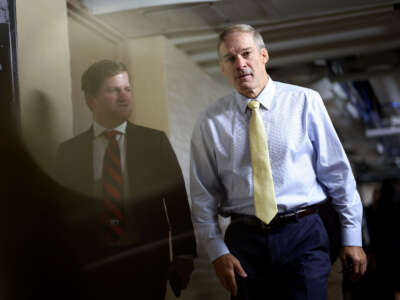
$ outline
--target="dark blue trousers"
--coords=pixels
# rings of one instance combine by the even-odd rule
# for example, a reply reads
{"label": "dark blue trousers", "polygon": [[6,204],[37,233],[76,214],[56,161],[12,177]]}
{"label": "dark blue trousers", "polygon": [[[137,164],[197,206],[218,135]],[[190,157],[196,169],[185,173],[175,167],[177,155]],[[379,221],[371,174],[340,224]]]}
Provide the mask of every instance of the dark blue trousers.
{"label": "dark blue trousers", "polygon": [[274,229],[262,229],[254,226],[237,223],[230,224],[225,235],[225,240],[230,251],[240,262],[248,276],[247,278],[236,277],[239,290],[239,296],[232,299],[255,300],[273,299],[286,300],[321,300],[326,299],[327,280],[330,269],[329,246],[329,241],[327,233],[319,215],[316,213],[299,219],[295,222]]}

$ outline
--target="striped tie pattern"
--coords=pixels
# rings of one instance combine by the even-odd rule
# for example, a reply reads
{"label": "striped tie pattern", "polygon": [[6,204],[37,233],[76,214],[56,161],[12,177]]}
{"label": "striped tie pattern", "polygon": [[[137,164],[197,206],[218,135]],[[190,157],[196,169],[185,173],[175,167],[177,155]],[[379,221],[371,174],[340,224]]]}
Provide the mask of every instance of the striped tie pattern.
{"label": "striped tie pattern", "polygon": [[113,130],[111,131],[105,131],[104,134],[108,141],[108,145],[105,152],[103,163],[102,181],[103,197],[105,208],[103,216],[103,223],[106,227],[106,234],[109,240],[116,241],[120,239],[124,232],[123,197],[122,199],[123,191],[122,171],[121,162],[121,158],[119,145],[115,137],[120,133],[117,131]]}

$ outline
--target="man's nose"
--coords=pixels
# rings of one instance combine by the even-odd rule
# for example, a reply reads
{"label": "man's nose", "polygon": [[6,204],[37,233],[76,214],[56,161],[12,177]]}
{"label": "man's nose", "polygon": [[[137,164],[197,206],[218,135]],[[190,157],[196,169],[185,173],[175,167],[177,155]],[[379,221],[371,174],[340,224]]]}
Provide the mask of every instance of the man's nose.
{"label": "man's nose", "polygon": [[241,69],[246,66],[246,60],[240,55],[239,54],[236,58],[235,63],[235,68],[237,69]]}
{"label": "man's nose", "polygon": [[131,92],[129,91],[121,91],[119,94],[119,98],[123,100],[127,100],[131,98]]}

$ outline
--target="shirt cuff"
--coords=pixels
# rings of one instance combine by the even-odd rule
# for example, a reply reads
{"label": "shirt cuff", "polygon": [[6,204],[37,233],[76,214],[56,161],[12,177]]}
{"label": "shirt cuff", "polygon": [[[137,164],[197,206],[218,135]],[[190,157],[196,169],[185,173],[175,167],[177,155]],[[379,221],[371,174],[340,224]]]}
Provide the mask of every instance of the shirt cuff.
{"label": "shirt cuff", "polygon": [[343,228],[342,229],[342,245],[345,246],[358,246],[362,247],[362,237],[361,228],[355,227],[351,227],[345,228],[347,227]]}
{"label": "shirt cuff", "polygon": [[207,243],[207,251],[210,261],[212,262],[221,256],[226,254],[230,253],[226,245],[222,240],[214,239],[212,240],[208,240]]}

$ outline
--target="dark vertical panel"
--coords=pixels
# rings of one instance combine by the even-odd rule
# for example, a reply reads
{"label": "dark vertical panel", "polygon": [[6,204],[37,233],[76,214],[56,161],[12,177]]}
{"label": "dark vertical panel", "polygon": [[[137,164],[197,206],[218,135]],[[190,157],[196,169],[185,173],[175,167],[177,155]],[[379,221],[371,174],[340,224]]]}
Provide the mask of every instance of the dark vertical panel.
{"label": "dark vertical panel", "polygon": [[0,0],[0,83],[1,93],[0,104],[2,110],[10,113],[10,117],[17,121],[19,118],[19,105],[17,61],[17,47],[16,43],[17,39],[16,26],[15,0]]}
{"label": "dark vertical panel", "polygon": [[11,49],[9,33],[9,23],[1,23],[0,26],[0,71],[1,95],[1,102],[11,103],[13,99],[12,77],[11,66],[11,62],[10,51]]}

